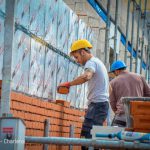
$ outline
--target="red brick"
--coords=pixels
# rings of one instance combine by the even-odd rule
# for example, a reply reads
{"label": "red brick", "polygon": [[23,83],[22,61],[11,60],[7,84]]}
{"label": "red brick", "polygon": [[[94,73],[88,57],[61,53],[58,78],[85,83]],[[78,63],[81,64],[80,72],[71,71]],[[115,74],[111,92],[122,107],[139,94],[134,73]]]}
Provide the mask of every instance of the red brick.
{"label": "red brick", "polygon": [[31,105],[32,103],[32,97],[26,95],[22,95],[22,102],[26,103]]}
{"label": "red brick", "polygon": [[46,104],[46,103],[48,103],[43,100],[41,100],[40,105],[42,108],[46,108],[47,107]]}
{"label": "red brick", "polygon": [[133,118],[133,128],[143,129],[150,130],[150,116],[148,115],[134,115]]}
{"label": "red brick", "polygon": [[41,104],[41,100],[37,98],[32,98],[32,105],[39,106],[40,108]]}
{"label": "red brick", "polygon": [[70,107],[70,102],[68,102],[64,100],[56,100],[57,105],[58,104],[61,104],[66,107]]}
{"label": "red brick", "polygon": [[134,132],[141,132],[146,133],[150,133],[150,129],[146,129],[142,128],[138,129],[140,128],[135,129],[137,128],[134,128]]}
{"label": "red brick", "polygon": [[131,115],[150,115],[150,102],[148,101],[132,101],[130,102],[131,108]]}

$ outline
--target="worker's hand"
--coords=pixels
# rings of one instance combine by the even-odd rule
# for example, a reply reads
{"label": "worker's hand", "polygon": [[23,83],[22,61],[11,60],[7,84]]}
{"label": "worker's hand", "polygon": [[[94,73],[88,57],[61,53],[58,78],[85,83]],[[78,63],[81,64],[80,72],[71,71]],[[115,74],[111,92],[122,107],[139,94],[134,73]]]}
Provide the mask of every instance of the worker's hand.
{"label": "worker's hand", "polygon": [[69,93],[70,83],[68,82],[63,82],[65,83],[61,83],[57,88],[57,92],[61,94],[68,94]]}
{"label": "worker's hand", "polygon": [[65,87],[70,88],[70,82],[66,82],[59,84],[58,88],[59,87],[62,86],[60,87]]}

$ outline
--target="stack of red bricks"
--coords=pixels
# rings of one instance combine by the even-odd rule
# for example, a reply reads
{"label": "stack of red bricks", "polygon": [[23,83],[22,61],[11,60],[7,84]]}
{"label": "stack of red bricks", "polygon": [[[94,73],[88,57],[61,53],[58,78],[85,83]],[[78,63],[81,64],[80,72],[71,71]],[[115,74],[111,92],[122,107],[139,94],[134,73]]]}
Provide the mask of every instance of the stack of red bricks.
{"label": "stack of red bricks", "polygon": [[131,101],[130,104],[131,107],[130,108],[131,116],[133,120],[133,131],[140,132],[150,133],[150,101],[144,101],[140,100],[142,101]]}

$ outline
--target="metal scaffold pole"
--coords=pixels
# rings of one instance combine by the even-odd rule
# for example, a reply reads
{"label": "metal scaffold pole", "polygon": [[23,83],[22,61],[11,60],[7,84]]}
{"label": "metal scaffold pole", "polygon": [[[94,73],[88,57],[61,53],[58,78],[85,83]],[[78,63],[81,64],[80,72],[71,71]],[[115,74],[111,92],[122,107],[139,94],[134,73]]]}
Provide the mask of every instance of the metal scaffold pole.
{"label": "metal scaffold pole", "polygon": [[147,66],[146,64],[145,78],[147,81],[148,77],[148,70],[149,58],[149,53],[148,46],[145,45],[145,49],[146,57],[146,62]]}
{"label": "metal scaffold pole", "polygon": [[[44,123],[45,123],[44,134],[45,137],[49,137],[49,133],[50,131],[49,132],[50,128],[50,119],[46,119]],[[48,144],[44,144],[43,149],[44,150],[48,150],[49,146]]]}
{"label": "metal scaffold pole", "polygon": [[130,71],[132,71],[133,65],[133,51],[134,43],[133,45],[134,33],[134,24],[135,18],[134,20],[135,16],[135,1],[133,0],[133,6],[132,19],[132,24],[131,37],[131,48],[130,61]]}
{"label": "metal scaffold pole", "polygon": [[118,24],[118,10],[119,6],[118,8],[119,2],[119,0],[116,0],[116,4],[115,15],[115,29],[114,42],[114,47],[113,60],[117,60],[118,58],[118,54],[116,53],[117,51],[117,38]]}
{"label": "metal scaffold pole", "polygon": [[144,34],[145,30],[145,24],[146,16],[146,12],[147,0],[145,0],[144,11],[144,13],[142,15],[142,20],[143,18],[142,23],[142,39],[141,52],[141,59],[140,70],[140,74],[142,74],[142,70],[143,56],[144,42],[144,38],[145,32]]}
{"label": "metal scaffold pole", "polygon": [[117,149],[121,148],[134,149],[149,149],[150,147],[149,143],[145,143],[133,142],[114,140],[115,141],[110,140],[106,140],[100,139],[102,140],[90,139],[74,138],[57,137],[32,137],[26,136],[25,139],[26,142],[29,143],[36,143],[49,144],[66,145],[77,145],[90,147],[91,150],[93,148],[91,147],[106,148]]}
{"label": "metal scaffold pole", "polygon": [[108,70],[109,66],[109,53],[110,49],[109,45],[109,41],[110,27],[110,0],[108,0],[107,3],[107,20],[106,25],[105,40],[105,64]]}
{"label": "metal scaffold pole", "polygon": [[[70,125],[70,133],[69,137],[73,138],[74,136],[75,126],[74,125]],[[69,145],[69,150],[73,150],[73,146],[71,145]]]}
{"label": "metal scaffold pole", "polygon": [[148,67],[148,82],[150,85],[150,24],[148,27],[148,55],[149,53],[148,58],[148,63],[147,61]]}
{"label": "metal scaffold pole", "polygon": [[15,0],[6,0],[6,13],[5,22],[4,39],[4,48],[3,63],[2,80],[2,94],[0,110],[1,110],[1,116],[8,116],[10,113],[10,104],[11,86],[11,80],[12,62],[12,53],[13,47],[14,29],[14,14]]}
{"label": "metal scaffold pole", "polygon": [[139,4],[136,9],[138,12],[138,18],[137,23],[138,21],[137,29],[137,33],[136,46],[136,60],[135,71],[137,74],[138,70],[138,62],[139,48],[139,35],[140,23],[141,9],[141,0],[140,0]]}
{"label": "metal scaffold pole", "polygon": [[129,24],[130,10],[130,6],[131,0],[128,0],[127,14],[127,18],[126,27],[126,39],[125,48],[125,52],[124,59],[125,63],[127,63],[127,59],[128,45],[128,36],[129,28]]}

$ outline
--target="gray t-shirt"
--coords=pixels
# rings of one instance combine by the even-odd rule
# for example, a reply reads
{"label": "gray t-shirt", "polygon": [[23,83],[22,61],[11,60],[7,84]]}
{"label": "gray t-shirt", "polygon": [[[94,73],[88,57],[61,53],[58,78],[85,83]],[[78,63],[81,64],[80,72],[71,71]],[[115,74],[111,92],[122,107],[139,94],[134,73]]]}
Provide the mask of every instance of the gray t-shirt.
{"label": "gray t-shirt", "polygon": [[88,81],[88,104],[92,103],[90,102],[95,102],[95,103],[99,102],[103,102],[108,101],[109,95],[109,81],[107,71],[103,63],[98,58],[94,57],[91,58],[91,59],[87,61],[84,67],[84,71],[85,70],[89,68],[92,69],[94,73],[92,78]]}

